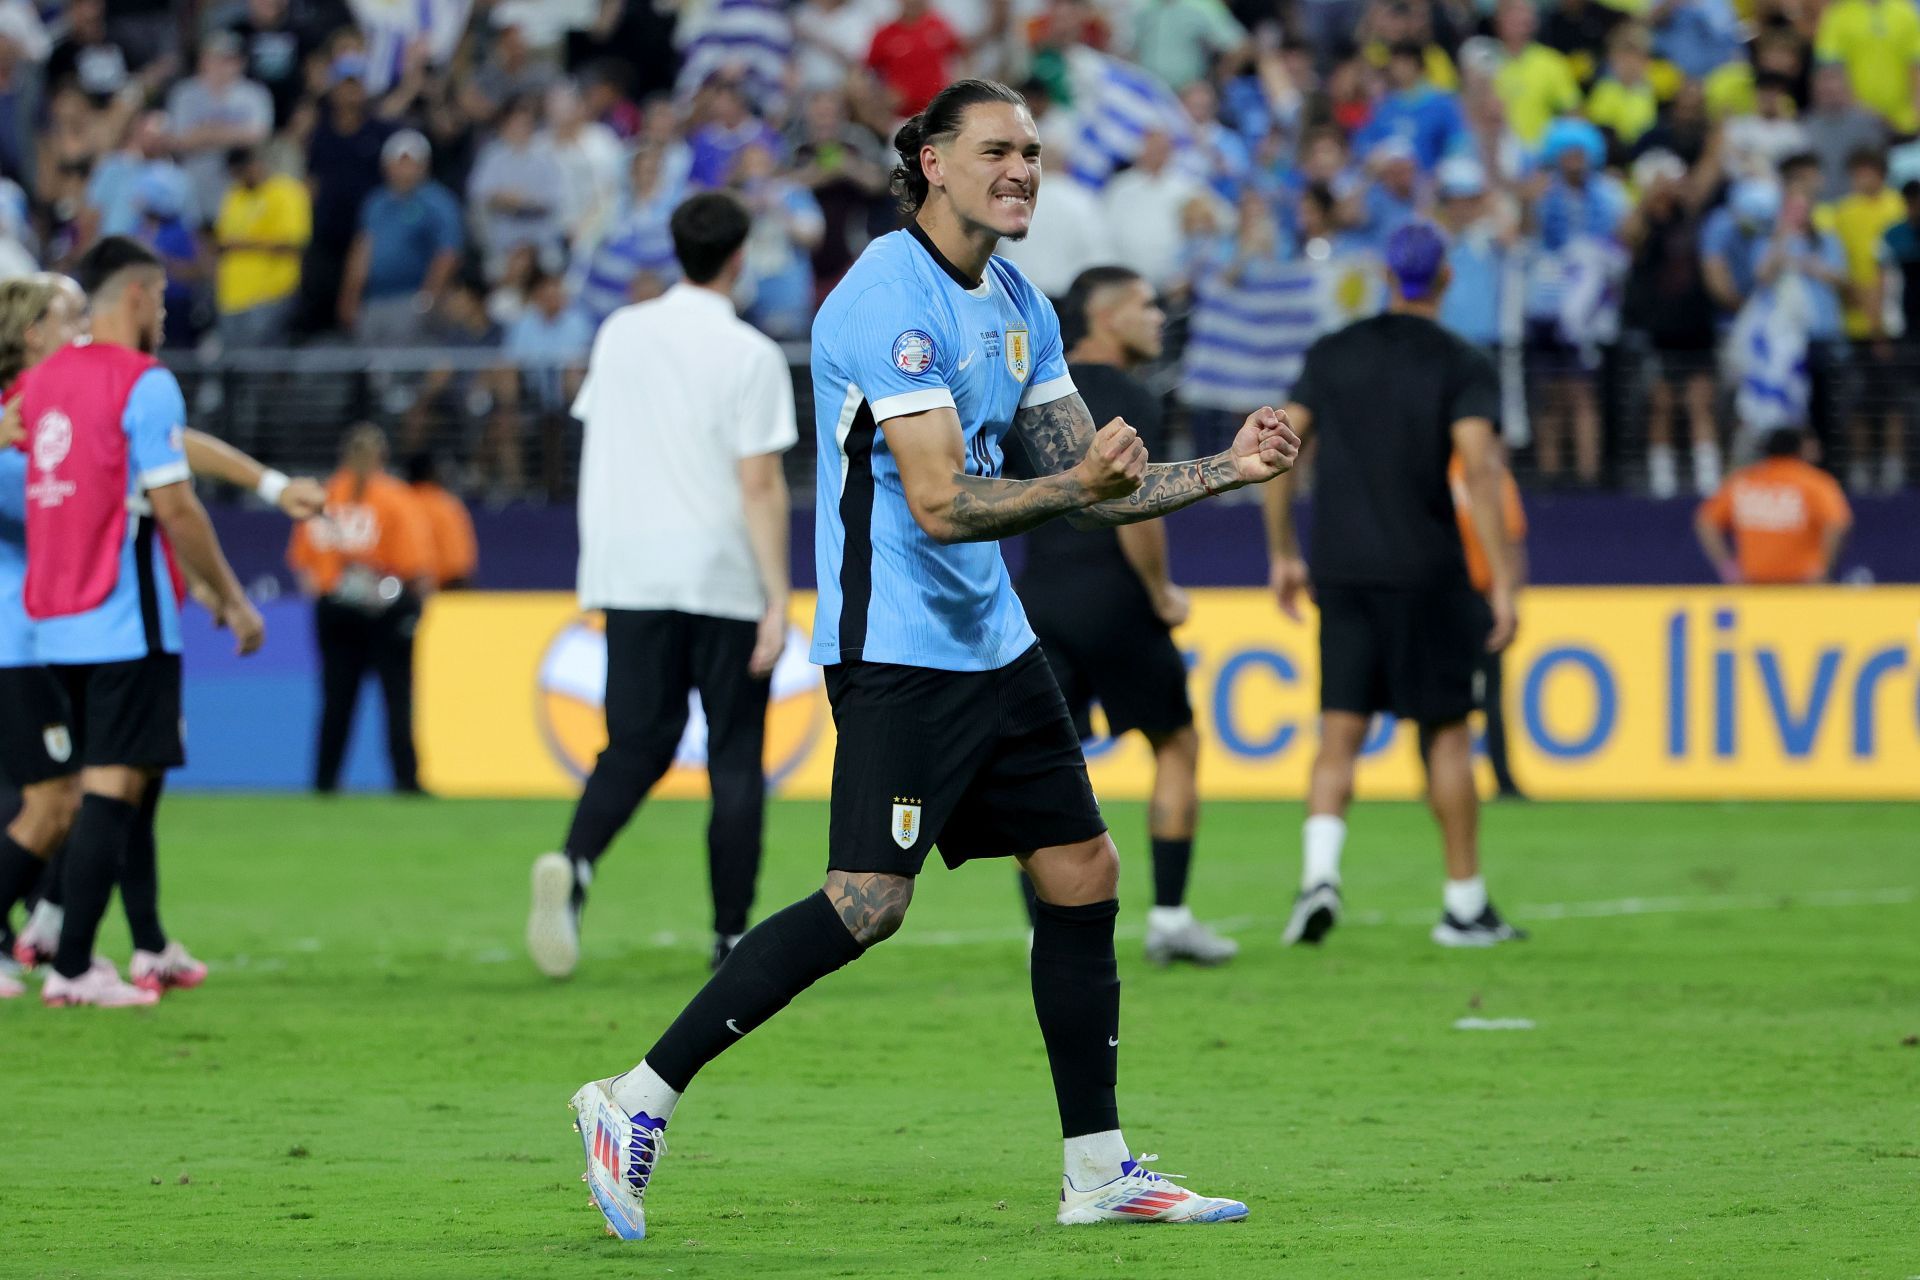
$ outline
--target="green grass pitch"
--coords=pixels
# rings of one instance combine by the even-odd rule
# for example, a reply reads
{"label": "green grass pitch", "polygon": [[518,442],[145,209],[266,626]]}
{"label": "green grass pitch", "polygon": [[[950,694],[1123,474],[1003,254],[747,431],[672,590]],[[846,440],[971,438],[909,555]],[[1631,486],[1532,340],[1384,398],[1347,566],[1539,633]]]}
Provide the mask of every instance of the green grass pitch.
{"label": "green grass pitch", "polygon": [[[1243,940],[1242,958],[1226,970],[1152,972],[1138,955],[1147,881],[1139,807],[1111,806],[1123,853],[1121,1102],[1129,1140],[1204,1191],[1246,1199],[1250,1221],[1208,1228],[1052,1226],[1060,1148],[1008,865],[929,870],[903,936],[817,988],[703,1074],[677,1114],[642,1245],[610,1241],[590,1205],[565,1102],[579,1082],[629,1066],[706,975],[704,808],[665,803],[646,808],[602,867],[574,980],[540,980],[520,950],[529,860],[562,832],[562,804],[174,797],[163,812],[162,869],[168,926],[216,967],[208,985],[141,1012],[45,1011],[31,997],[0,1006],[0,1277],[645,1277],[1912,1276],[1920,1271],[1920,826],[1912,805],[1508,806],[1487,813],[1488,872],[1497,900],[1535,939],[1481,955],[1443,952],[1425,938],[1438,900],[1438,854],[1422,809],[1360,804],[1346,857],[1349,920],[1320,951],[1283,951],[1276,937],[1297,872],[1298,805],[1211,805],[1205,812],[1192,902]],[[759,909],[774,909],[819,884],[825,806],[775,804]],[[1460,1018],[1531,1019],[1533,1030],[1457,1031]],[[102,945],[124,963],[127,942],[116,911]]]}

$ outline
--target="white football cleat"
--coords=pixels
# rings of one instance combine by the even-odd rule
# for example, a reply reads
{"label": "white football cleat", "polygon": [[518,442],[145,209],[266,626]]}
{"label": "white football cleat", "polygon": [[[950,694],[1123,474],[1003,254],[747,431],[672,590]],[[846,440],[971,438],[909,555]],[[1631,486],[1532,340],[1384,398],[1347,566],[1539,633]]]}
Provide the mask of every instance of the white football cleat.
{"label": "white football cleat", "polygon": [[1064,1177],[1057,1221],[1062,1225],[1120,1222],[1214,1223],[1242,1220],[1248,1216],[1248,1206],[1236,1200],[1201,1196],[1144,1167],[1144,1164],[1159,1157],[1142,1154],[1137,1161],[1123,1161],[1121,1176],[1084,1192],[1076,1188]]}
{"label": "white football cleat", "polygon": [[41,998],[48,1008],[86,1006],[113,1008],[149,1006],[158,1002],[160,994],[122,981],[112,963],[97,956],[89,970],[78,978],[67,978],[54,971],[49,972],[43,984]]}
{"label": "white football cleat", "polygon": [[1338,886],[1329,882],[1323,882],[1299,893],[1281,937],[1282,945],[1319,945],[1338,922],[1342,907]]}
{"label": "white football cleat", "polygon": [[193,957],[179,941],[173,940],[159,953],[135,950],[129,964],[129,977],[135,986],[158,993],[174,989],[190,989],[201,985],[207,977],[207,966]]}
{"label": "white football cleat", "polygon": [[526,940],[529,954],[538,970],[550,978],[568,977],[577,966],[579,953],[577,896],[581,894],[572,863],[565,853],[551,852],[536,858],[532,870],[532,903],[528,921]]}
{"label": "white football cleat", "polygon": [[1192,916],[1191,910],[1180,908],[1184,915],[1178,923],[1157,925],[1150,915],[1144,946],[1145,958],[1150,964],[1164,968],[1179,960],[1204,967],[1217,966],[1231,961],[1239,952],[1239,943],[1222,936]]}
{"label": "white football cleat", "polygon": [[645,1238],[644,1194],[657,1160],[665,1153],[664,1122],[644,1113],[629,1117],[613,1097],[610,1088],[617,1076],[588,1083],[577,1091],[569,1105],[576,1114],[575,1127],[580,1136],[586,1159],[586,1175],[594,1203],[605,1217],[608,1232],[626,1241],[637,1241]]}
{"label": "white football cleat", "polygon": [[25,969],[30,970],[44,964],[50,964],[55,956],[64,919],[63,908],[48,903],[43,900],[35,905],[26,924],[15,938],[12,958]]}

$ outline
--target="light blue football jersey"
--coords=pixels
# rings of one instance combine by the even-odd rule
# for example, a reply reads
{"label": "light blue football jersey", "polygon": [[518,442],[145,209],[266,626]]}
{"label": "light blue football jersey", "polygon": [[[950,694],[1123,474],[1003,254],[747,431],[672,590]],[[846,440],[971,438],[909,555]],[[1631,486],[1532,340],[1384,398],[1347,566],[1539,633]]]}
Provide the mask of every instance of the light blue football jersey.
{"label": "light blue football jersey", "polygon": [[31,625],[22,600],[26,563],[25,536],[25,492],[28,464],[25,454],[13,448],[0,448],[0,668],[40,665],[33,644]]}
{"label": "light blue football jersey", "polygon": [[915,524],[881,426],[887,419],[951,406],[963,425],[967,475],[1000,476],[1004,441],[1017,411],[1073,395],[1054,308],[1008,261],[993,257],[982,282],[975,288],[912,226],[874,241],[824,302],[812,326],[812,372],[818,439],[816,560],[819,585],[811,657],[823,665],[859,660],[959,671],[991,670],[1008,664],[1036,642],[995,542],[940,545]]}

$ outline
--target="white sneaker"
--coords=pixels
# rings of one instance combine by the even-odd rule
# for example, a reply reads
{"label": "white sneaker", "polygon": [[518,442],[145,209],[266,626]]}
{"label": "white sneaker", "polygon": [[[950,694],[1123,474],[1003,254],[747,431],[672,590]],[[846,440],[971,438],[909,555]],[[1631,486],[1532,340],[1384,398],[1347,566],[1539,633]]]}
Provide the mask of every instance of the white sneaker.
{"label": "white sneaker", "polygon": [[56,971],[48,973],[42,988],[42,1002],[49,1007],[91,1006],[105,1008],[151,1006],[160,1000],[158,992],[144,989],[122,981],[112,963],[96,957],[89,971],[77,978],[65,978]]}
{"label": "white sneaker", "polygon": [[26,924],[15,938],[12,957],[25,969],[29,970],[52,961],[57,951],[59,938],[64,919],[64,910],[60,907],[41,901],[35,905]]}
{"label": "white sneaker", "polygon": [[526,939],[529,955],[541,973],[554,978],[567,977],[575,970],[579,956],[577,893],[579,889],[571,860],[562,852],[550,852],[537,857],[532,867],[532,903],[528,921]]}
{"label": "white sneaker", "polygon": [[1138,1161],[1124,1161],[1120,1177],[1083,1192],[1064,1177],[1057,1221],[1062,1225],[1119,1222],[1213,1223],[1241,1220],[1248,1215],[1248,1207],[1240,1201],[1199,1195],[1142,1166],[1159,1157],[1142,1154]]}
{"label": "white sneaker", "polygon": [[1338,922],[1342,906],[1338,887],[1331,883],[1323,882],[1299,893],[1282,936],[1283,945],[1308,944],[1317,946]]}
{"label": "white sneaker", "polygon": [[193,957],[179,941],[173,940],[159,953],[135,950],[129,964],[129,976],[134,985],[160,994],[170,989],[190,989],[201,985],[207,977],[207,966]]}
{"label": "white sneaker", "polygon": [[1671,445],[1651,445],[1648,454],[1648,483],[1651,496],[1662,499],[1676,497],[1679,490],[1679,478],[1676,458]]}
{"label": "white sneaker", "polygon": [[1221,936],[1192,916],[1191,911],[1181,907],[1184,916],[1176,922],[1157,923],[1150,913],[1144,947],[1146,961],[1158,967],[1167,967],[1176,961],[1185,961],[1204,967],[1226,964],[1238,955],[1239,943]]}
{"label": "white sneaker", "polygon": [[664,1123],[644,1113],[629,1117],[611,1095],[611,1087],[616,1076],[588,1083],[577,1091],[569,1105],[576,1114],[575,1125],[587,1159],[584,1177],[590,1188],[593,1203],[605,1217],[607,1233],[630,1242],[645,1238],[644,1194],[657,1160],[665,1154]]}

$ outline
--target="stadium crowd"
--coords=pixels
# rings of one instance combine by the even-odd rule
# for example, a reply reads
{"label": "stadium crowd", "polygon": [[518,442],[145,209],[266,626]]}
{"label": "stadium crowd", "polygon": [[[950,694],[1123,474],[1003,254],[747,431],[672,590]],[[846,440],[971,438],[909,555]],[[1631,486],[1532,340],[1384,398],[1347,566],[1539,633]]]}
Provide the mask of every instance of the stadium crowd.
{"label": "stadium crowd", "polygon": [[1430,215],[1453,237],[1445,322],[1501,356],[1522,474],[1534,482],[1714,491],[1726,456],[1752,456],[1769,429],[1808,423],[1849,490],[1897,490],[1908,477],[1905,410],[1920,325],[1920,14],[1911,0],[1497,0],[751,0],[440,0],[414,7],[293,0],[187,4],[5,1],[0,18],[0,269],[62,269],[102,235],[134,234],[169,264],[168,346],[207,354],[334,342],[462,350],[480,372],[427,384],[479,419],[477,477],[515,489],[524,423],[561,419],[596,326],[619,304],[658,295],[675,277],[667,218],[690,191],[729,188],[757,215],[739,301],[746,318],[777,339],[804,342],[815,306],[874,236],[897,224],[887,185],[892,128],[956,75],[985,73],[1023,85],[1047,144],[1050,174],[1034,232],[1009,255],[1056,297],[1082,268],[1113,261],[1138,269],[1170,304],[1178,353],[1163,380],[1202,451],[1259,403],[1281,401],[1313,336],[1384,303],[1377,252],[1396,225]]}

